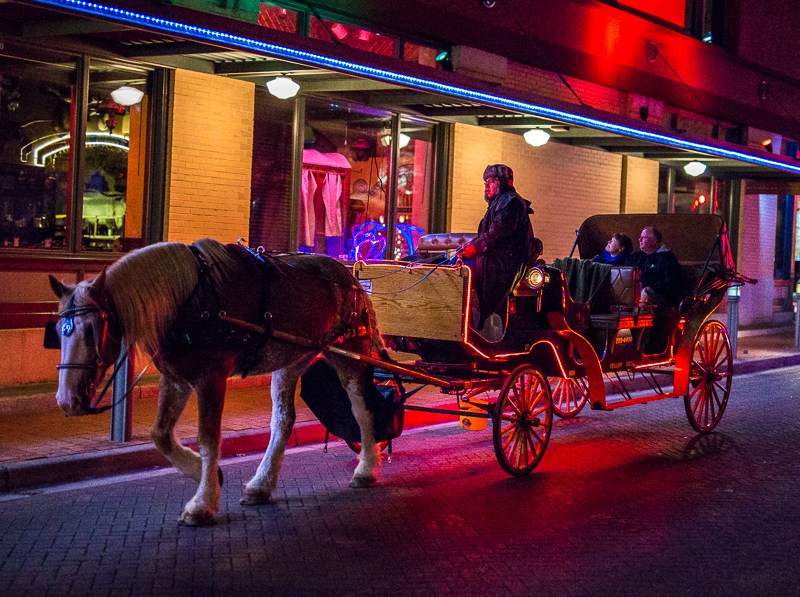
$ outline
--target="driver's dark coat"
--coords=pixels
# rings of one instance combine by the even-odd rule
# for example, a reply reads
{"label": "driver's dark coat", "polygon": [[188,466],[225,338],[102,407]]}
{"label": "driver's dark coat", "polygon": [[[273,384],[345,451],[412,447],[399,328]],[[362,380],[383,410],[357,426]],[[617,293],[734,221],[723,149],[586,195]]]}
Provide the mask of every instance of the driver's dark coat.
{"label": "driver's dark coat", "polygon": [[527,259],[533,240],[533,231],[529,215],[533,213],[530,202],[518,195],[513,187],[509,186],[495,198],[491,200],[478,229],[478,235],[473,242],[477,254],[476,265],[477,269],[476,288],[481,314],[481,321],[495,310],[510,291],[512,283]]}

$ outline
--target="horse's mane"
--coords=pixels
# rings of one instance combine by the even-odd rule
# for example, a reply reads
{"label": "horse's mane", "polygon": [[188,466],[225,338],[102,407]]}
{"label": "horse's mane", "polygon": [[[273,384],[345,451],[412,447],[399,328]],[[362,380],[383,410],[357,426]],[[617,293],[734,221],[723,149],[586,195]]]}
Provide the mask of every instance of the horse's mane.
{"label": "horse's mane", "polygon": [[[155,354],[161,342],[175,321],[180,309],[191,295],[198,283],[198,262],[189,247],[182,243],[166,242],[148,246],[127,255],[108,268],[106,288],[113,301],[114,307],[123,335],[128,342],[135,342],[150,354]],[[209,272],[228,271],[226,264],[231,258],[222,244],[211,239],[204,239],[194,243],[209,263],[223,262],[221,268],[209,268]]]}

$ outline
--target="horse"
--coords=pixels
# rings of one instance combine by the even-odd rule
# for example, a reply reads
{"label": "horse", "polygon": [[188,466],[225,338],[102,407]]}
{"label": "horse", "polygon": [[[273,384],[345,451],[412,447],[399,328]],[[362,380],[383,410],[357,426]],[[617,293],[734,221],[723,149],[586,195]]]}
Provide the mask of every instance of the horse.
{"label": "horse", "polygon": [[[246,485],[240,502],[245,505],[268,504],[276,488],[286,445],[295,421],[294,394],[298,379],[314,360],[324,357],[332,366],[348,396],[361,433],[362,450],[350,487],[367,487],[376,483],[381,454],[374,439],[374,421],[364,402],[372,371],[357,358],[324,350],[334,346],[365,356],[385,350],[369,297],[345,265],[324,255],[300,254],[272,255],[237,245],[225,245],[211,238],[192,243],[162,242],[130,252],[93,278],[70,286],[50,276],[51,287],[60,300],[58,333],[62,344],[56,401],[69,417],[98,412],[92,405],[99,383],[127,345],[147,352],[160,372],[157,416],[150,435],[156,447],[178,471],[198,482],[197,492],[184,507],[178,522],[190,525],[212,524],[219,509],[222,478],[220,467],[221,419],[229,375],[272,372],[271,395],[273,404],[268,447],[253,477]],[[197,395],[199,415],[198,452],[181,445],[174,432],[175,426],[193,390]]]}

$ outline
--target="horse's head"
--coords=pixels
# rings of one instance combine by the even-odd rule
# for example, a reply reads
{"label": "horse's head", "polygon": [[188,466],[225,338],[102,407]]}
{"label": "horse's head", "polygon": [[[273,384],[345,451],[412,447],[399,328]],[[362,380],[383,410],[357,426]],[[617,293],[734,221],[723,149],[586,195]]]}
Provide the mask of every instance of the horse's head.
{"label": "horse's head", "polygon": [[58,381],[57,402],[67,415],[90,415],[97,386],[110,366],[114,364],[121,351],[121,339],[109,319],[113,314],[105,287],[105,270],[96,279],[76,285],[66,285],[50,276],[51,287],[60,300],[58,329],[61,345],[61,362],[57,367],[59,371]]}

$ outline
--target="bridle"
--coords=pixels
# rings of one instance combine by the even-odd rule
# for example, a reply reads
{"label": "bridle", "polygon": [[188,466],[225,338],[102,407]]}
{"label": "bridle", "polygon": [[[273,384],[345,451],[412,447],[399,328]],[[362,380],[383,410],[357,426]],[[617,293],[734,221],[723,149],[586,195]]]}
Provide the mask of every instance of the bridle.
{"label": "bridle", "polygon": [[[99,337],[99,341],[95,341],[95,361],[90,363],[59,363],[55,368],[60,371],[64,369],[77,369],[90,371],[92,379],[87,394],[91,395],[96,379],[99,370],[104,369],[108,367],[103,358],[107,343],[110,336],[109,314],[97,304],[89,304],[65,309],[58,314],[58,318],[61,323],[61,336],[70,336],[75,330],[74,318],[92,313],[98,313],[103,323],[102,331]],[[98,414],[112,408],[114,404],[102,407],[97,407],[108,390],[114,379],[113,374],[108,380],[100,393],[95,399],[94,403],[86,410],[90,414]],[[116,369],[128,358],[128,351],[125,351],[115,364]],[[129,389],[118,402],[128,396]]]}

